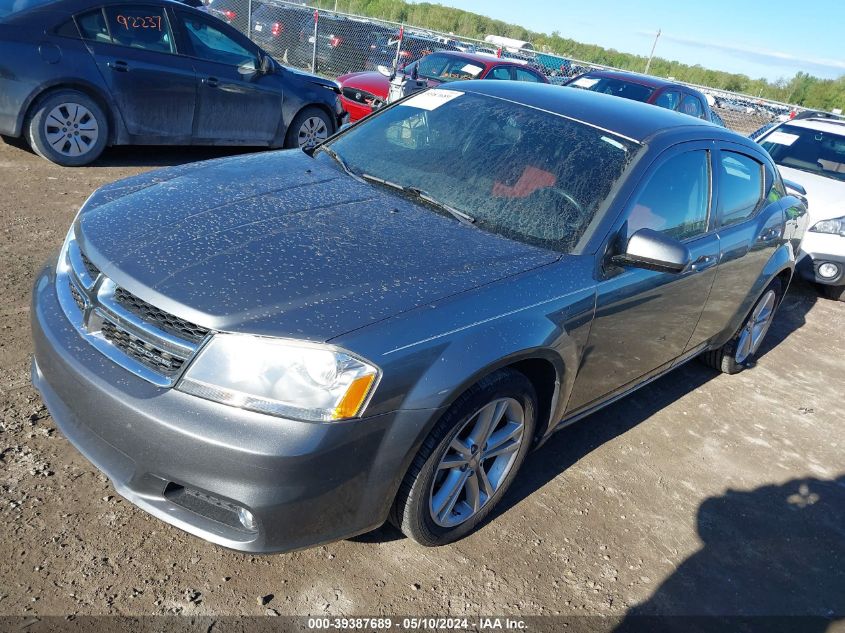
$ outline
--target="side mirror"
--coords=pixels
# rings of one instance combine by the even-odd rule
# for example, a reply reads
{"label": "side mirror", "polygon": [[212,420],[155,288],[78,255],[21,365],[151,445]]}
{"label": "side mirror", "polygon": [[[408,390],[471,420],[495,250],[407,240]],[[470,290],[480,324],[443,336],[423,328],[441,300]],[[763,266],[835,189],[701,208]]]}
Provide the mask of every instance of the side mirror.
{"label": "side mirror", "polygon": [[651,229],[644,228],[637,231],[630,237],[622,253],[612,257],[612,261],[619,265],[628,266],[661,272],[680,273],[686,270],[692,258],[689,249],[680,242]]}
{"label": "side mirror", "polygon": [[809,208],[809,204],[806,195],[806,189],[800,184],[791,180],[783,179],[783,181],[788,193],[792,194],[802,202],[804,206]]}
{"label": "side mirror", "polygon": [[245,76],[254,75],[259,70],[257,70],[255,61],[251,60],[238,65],[238,74]]}
{"label": "side mirror", "polygon": [[378,65],[377,68],[378,72],[384,76],[390,78],[392,78],[393,74],[393,70],[390,68],[384,65]]}
{"label": "side mirror", "polygon": [[269,55],[264,54],[260,59],[260,70],[262,74],[271,74],[274,70],[274,65],[272,60]]}

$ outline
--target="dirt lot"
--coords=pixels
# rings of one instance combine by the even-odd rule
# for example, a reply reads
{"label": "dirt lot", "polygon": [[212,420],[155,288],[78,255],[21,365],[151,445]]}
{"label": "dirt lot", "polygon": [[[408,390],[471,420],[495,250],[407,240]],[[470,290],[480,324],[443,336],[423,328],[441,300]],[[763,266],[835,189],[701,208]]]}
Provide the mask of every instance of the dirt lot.
{"label": "dirt lot", "polygon": [[798,282],[790,289],[756,368],[734,377],[718,375],[695,362],[559,434],[532,456],[494,521],[472,537],[442,549],[422,549],[387,526],[362,538],[288,555],[254,556],[231,552],[206,543],[150,517],[118,497],[108,482],[60,435],[29,382],[30,339],[28,322],[30,285],[37,268],[59,245],[74,213],[95,186],[161,165],[218,156],[220,151],[112,149],[92,168],[61,169],[21,148],[0,143],[0,172],[5,189],[0,205],[0,312],[0,399],[3,405],[0,432],[0,615],[147,614],[233,615],[238,614],[582,614],[623,616],[627,613],[813,614],[845,618],[845,421],[842,410],[845,379],[845,305],[818,298],[812,288]]}

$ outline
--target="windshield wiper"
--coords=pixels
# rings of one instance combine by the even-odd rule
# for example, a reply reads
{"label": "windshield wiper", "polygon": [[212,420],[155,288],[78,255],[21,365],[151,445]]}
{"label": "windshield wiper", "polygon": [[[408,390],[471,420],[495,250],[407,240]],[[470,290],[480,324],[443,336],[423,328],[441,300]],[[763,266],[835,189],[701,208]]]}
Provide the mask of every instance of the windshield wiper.
{"label": "windshield wiper", "polygon": [[426,202],[448,213],[461,222],[470,225],[475,222],[475,218],[440,201],[433,197],[425,191],[416,187],[410,186],[404,186],[370,174],[362,173],[361,177],[366,180],[378,183],[412,195],[417,198]]}
{"label": "windshield wiper", "polygon": [[321,145],[318,149],[318,151],[325,153],[337,163],[338,163],[347,174],[359,181],[363,182],[362,177],[355,173],[342,156],[341,156],[329,146],[325,145]]}
{"label": "windshield wiper", "polygon": [[426,192],[418,188],[409,186],[404,188],[404,191],[411,193],[420,199],[448,213],[461,222],[470,225],[475,223],[475,218],[436,199]]}

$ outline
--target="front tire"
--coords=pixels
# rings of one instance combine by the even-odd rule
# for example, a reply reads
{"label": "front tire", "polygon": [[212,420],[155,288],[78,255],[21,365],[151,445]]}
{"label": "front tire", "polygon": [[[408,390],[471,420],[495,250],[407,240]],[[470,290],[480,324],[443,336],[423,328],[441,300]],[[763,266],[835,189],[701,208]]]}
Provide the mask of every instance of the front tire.
{"label": "front tire", "polygon": [[328,115],[318,107],[310,106],[300,111],[291,123],[286,135],[285,148],[293,148],[308,149],[328,138],[333,133],[333,125]]}
{"label": "front tire", "polygon": [[536,425],[537,397],[532,383],[521,373],[509,368],[491,374],[464,393],[441,418],[421,447],[402,483],[391,511],[390,519],[404,534],[425,546],[439,546],[458,540],[473,531],[491,512],[509,487],[530,449]]}
{"label": "front tire", "polygon": [[736,374],[748,367],[754,354],[758,351],[770,327],[783,294],[783,285],[780,279],[775,278],[757,301],[741,327],[731,340],[720,348],[706,352],[701,357],[704,363],[717,370],[727,374]]}
{"label": "front tire", "polygon": [[81,166],[89,164],[98,158],[106,147],[109,134],[108,121],[105,114],[98,104],[84,93],[74,90],[62,90],[50,94],[37,102],[27,120],[25,129],[29,143],[33,150],[45,159],[62,166]]}

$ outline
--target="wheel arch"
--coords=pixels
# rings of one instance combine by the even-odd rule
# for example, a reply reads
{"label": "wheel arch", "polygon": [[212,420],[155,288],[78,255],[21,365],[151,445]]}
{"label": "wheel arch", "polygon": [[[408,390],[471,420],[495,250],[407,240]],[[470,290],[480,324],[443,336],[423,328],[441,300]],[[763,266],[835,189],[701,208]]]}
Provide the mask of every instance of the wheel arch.
{"label": "wheel arch", "polygon": [[28,101],[21,110],[22,114],[21,123],[21,132],[24,137],[27,133],[26,124],[30,119],[39,103],[54,93],[64,90],[75,90],[84,94],[96,102],[103,111],[106,117],[109,131],[107,145],[114,145],[120,137],[119,120],[106,94],[93,84],[80,80],[58,80],[42,86],[29,97]]}

